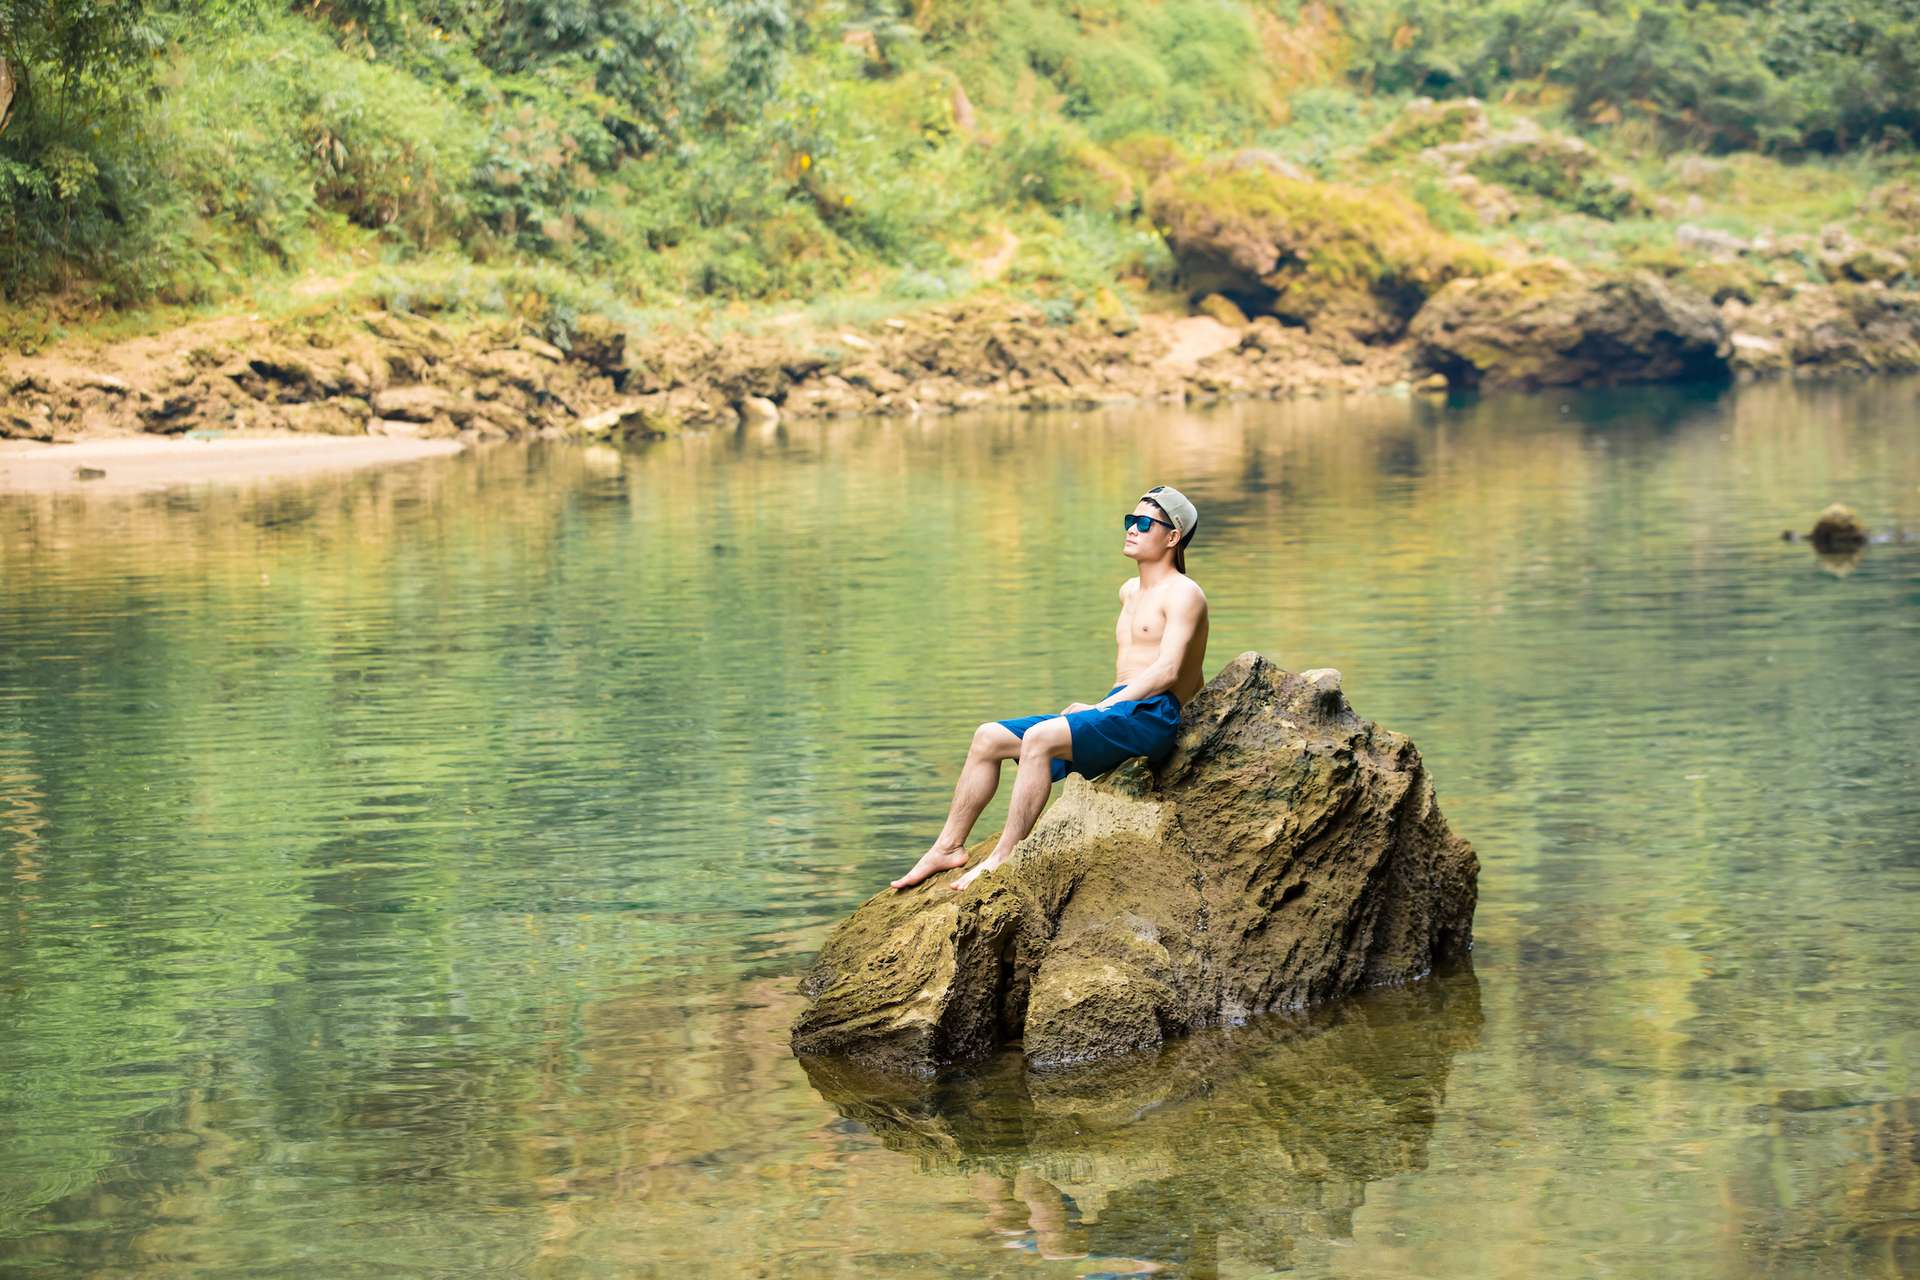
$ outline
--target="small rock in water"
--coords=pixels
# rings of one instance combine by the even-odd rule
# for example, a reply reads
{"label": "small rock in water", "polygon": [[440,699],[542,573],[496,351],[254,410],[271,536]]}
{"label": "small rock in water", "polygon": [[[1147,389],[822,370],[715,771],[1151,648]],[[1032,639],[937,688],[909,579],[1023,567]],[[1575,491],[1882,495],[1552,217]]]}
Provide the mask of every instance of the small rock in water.
{"label": "small rock in water", "polygon": [[77,466],[74,471],[75,478],[81,480],[90,480],[104,478],[107,473],[101,469],[85,466]]}
{"label": "small rock in water", "polygon": [[1824,552],[1841,552],[1854,550],[1865,545],[1868,540],[1868,529],[1852,509],[1843,504],[1834,503],[1821,512],[1808,536],[1817,550]]}

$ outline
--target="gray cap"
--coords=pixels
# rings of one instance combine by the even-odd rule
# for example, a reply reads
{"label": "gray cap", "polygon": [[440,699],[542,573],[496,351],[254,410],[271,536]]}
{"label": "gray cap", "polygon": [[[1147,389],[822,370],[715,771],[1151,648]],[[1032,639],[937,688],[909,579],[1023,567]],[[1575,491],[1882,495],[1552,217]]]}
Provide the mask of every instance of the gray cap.
{"label": "gray cap", "polygon": [[1198,513],[1193,503],[1177,490],[1165,485],[1156,485],[1141,496],[1143,500],[1151,500],[1159,505],[1174,524],[1183,540],[1194,530],[1198,522]]}

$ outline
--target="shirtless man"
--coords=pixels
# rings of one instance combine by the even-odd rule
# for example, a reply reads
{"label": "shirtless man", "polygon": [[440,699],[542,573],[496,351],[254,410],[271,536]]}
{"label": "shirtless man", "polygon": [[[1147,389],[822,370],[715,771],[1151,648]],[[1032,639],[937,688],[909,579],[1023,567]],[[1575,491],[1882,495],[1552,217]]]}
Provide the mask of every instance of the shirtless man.
{"label": "shirtless man", "polygon": [[1098,704],[1070,703],[1061,713],[984,723],[975,731],[943,831],[910,871],[891,885],[902,890],[967,862],[965,842],[973,824],[997,791],[1003,759],[1017,758],[1019,764],[1005,828],[989,857],[950,885],[957,891],[1000,866],[1036,823],[1054,783],[1073,771],[1093,778],[1138,754],[1156,763],[1171,752],[1181,708],[1201,688],[1208,627],[1206,597],[1185,571],[1184,553],[1197,525],[1197,509],[1176,490],[1160,485],[1145,494],[1126,518],[1124,553],[1139,565],[1139,574],[1120,586],[1115,685]]}

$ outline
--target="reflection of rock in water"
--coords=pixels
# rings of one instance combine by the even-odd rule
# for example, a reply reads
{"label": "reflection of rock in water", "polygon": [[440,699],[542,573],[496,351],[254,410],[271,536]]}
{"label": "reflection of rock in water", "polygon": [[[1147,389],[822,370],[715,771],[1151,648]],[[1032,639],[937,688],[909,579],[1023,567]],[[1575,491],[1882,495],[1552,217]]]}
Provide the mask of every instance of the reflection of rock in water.
{"label": "reflection of rock in water", "polygon": [[1857,569],[1863,558],[1864,551],[1862,547],[1856,547],[1843,551],[1816,551],[1816,561],[1822,569],[1836,577],[1845,578]]}
{"label": "reflection of rock in water", "polygon": [[1368,994],[1304,1017],[1269,1016],[1238,1028],[1204,1032],[1159,1050],[1063,1073],[1029,1073],[1018,1053],[1001,1055],[977,1070],[922,1083],[869,1073],[842,1062],[805,1061],[814,1088],[844,1115],[866,1126],[889,1148],[914,1156],[925,1173],[968,1174],[987,1226],[1005,1233],[1024,1211],[1042,1255],[1080,1252],[1181,1264],[1192,1274],[1207,1274],[1219,1258],[1238,1257],[1265,1268],[1288,1264],[1299,1241],[1349,1238],[1368,1182],[1423,1168],[1454,1054],[1476,1042],[1481,1022],[1477,980],[1467,967],[1427,983]]}

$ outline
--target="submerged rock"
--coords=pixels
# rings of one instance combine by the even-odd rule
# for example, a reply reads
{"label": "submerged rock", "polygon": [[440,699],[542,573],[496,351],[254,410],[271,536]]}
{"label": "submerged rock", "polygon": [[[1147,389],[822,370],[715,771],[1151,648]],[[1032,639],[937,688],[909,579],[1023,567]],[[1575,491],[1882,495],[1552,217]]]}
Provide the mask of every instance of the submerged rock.
{"label": "submerged rock", "polygon": [[[1075,775],[1006,865],[957,895],[942,875],[907,893],[881,892],[832,933],[801,990],[811,1000],[792,1028],[796,1053],[848,1057],[870,1067],[923,1074],[1019,1040],[1028,1063],[1047,1068],[1153,1046],[1174,1035],[1425,976],[1437,961],[1469,950],[1479,868],[1472,847],[1448,830],[1417,751],[1407,738],[1361,719],[1346,702],[1335,670],[1291,674],[1251,651],[1236,658],[1187,704],[1175,752],[1156,770],[1135,759],[1096,783]],[[970,849],[970,863],[991,851],[995,836]]]}

